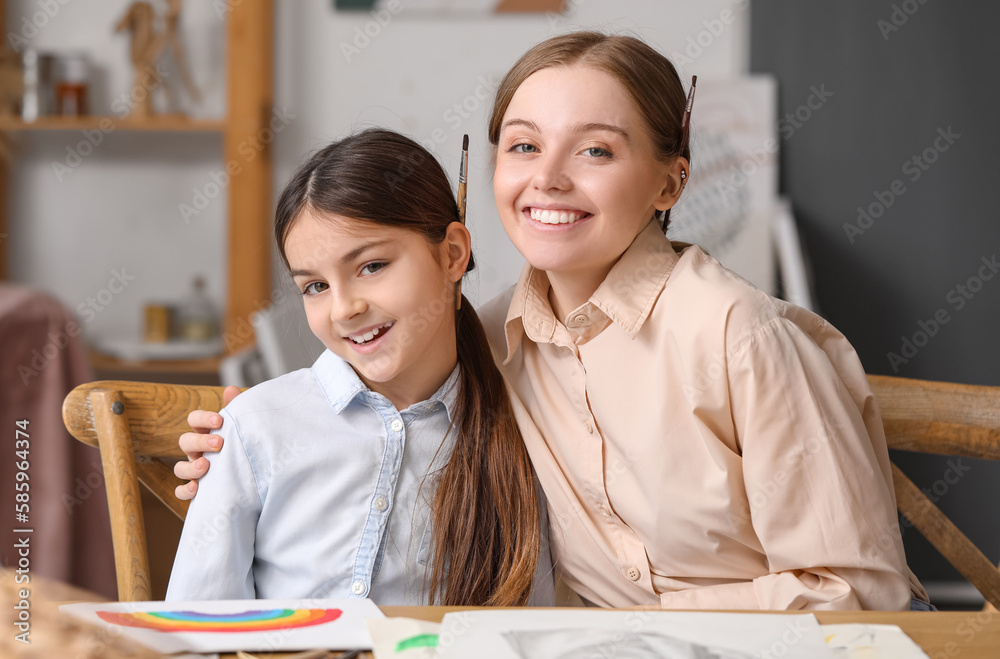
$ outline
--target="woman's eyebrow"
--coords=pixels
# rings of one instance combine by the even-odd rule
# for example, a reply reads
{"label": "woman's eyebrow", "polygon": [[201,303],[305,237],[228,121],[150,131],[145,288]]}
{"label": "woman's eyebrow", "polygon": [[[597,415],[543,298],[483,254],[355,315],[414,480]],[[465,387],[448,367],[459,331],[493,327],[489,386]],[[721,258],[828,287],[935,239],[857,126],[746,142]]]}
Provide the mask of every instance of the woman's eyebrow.
{"label": "woman's eyebrow", "polygon": [[540,132],[536,124],[531,121],[523,119],[512,119],[503,123],[499,132],[502,133],[508,128],[512,126],[523,126],[536,132]]}
{"label": "woman's eyebrow", "polygon": [[607,131],[619,134],[627,143],[630,139],[629,133],[624,128],[611,124],[595,122],[579,124],[574,127],[574,131],[577,132]]}
{"label": "woman's eyebrow", "polygon": [[[588,122],[573,126],[571,130],[575,133],[581,133],[597,131],[604,131],[616,133],[622,137],[626,142],[630,142],[630,135],[625,129],[617,125],[598,122]],[[503,123],[500,130],[501,134],[508,128],[512,126],[522,126],[527,128],[536,132],[541,132],[538,127],[534,122],[524,119],[512,119]]]}

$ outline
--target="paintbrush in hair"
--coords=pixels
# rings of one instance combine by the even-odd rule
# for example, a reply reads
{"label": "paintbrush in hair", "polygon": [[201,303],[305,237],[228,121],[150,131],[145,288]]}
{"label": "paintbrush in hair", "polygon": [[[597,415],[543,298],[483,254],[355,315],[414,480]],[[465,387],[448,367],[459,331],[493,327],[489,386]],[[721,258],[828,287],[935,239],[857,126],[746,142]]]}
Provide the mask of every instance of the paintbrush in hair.
{"label": "paintbrush in hair", "polygon": [[[459,223],[466,224],[467,190],[467,179],[469,137],[466,133],[463,137],[462,155],[461,158],[457,198],[458,214]],[[462,281],[460,278],[455,285],[455,309],[460,311],[462,296]]]}

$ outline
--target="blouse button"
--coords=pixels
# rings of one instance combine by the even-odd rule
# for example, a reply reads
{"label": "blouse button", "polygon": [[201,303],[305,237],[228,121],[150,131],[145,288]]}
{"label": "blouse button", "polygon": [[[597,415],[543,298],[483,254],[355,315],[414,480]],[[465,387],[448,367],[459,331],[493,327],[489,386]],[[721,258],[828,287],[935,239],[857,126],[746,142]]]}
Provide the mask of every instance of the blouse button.
{"label": "blouse button", "polygon": [[602,516],[606,517],[610,517],[610,512],[607,506],[603,504],[602,503],[599,507],[599,511]]}
{"label": "blouse button", "polygon": [[588,317],[583,314],[579,314],[573,317],[573,321],[575,324],[582,325],[588,322]]}
{"label": "blouse button", "polygon": [[362,595],[365,591],[365,583],[359,579],[352,584],[352,592],[356,595]]}
{"label": "blouse button", "polygon": [[592,434],[594,429],[592,424],[591,421],[587,420],[584,425],[584,426],[586,430],[589,434]]}
{"label": "blouse button", "polygon": [[637,581],[640,578],[641,574],[638,568],[631,566],[626,570],[626,574],[627,578],[633,581]]}
{"label": "blouse button", "polygon": [[391,429],[395,432],[399,432],[403,429],[404,425],[402,421],[398,419],[396,419],[391,422]]}
{"label": "blouse button", "polygon": [[384,512],[388,507],[388,502],[386,496],[380,495],[375,498],[374,502],[374,506],[376,510],[380,512]]}

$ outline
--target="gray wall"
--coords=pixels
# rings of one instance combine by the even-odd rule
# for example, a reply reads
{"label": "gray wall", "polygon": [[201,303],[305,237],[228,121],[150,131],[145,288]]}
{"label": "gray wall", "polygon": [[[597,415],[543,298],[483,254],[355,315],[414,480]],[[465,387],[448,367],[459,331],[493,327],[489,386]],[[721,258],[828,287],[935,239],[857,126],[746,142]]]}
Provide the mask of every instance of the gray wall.
{"label": "gray wall", "polygon": [[[751,71],[775,74],[779,80],[782,124],[781,187],[792,201],[812,263],[820,311],[850,338],[869,373],[1000,386],[1000,271],[1000,224],[997,210],[1000,191],[1000,88],[998,82],[1000,4],[985,1],[845,0],[838,2],[754,0],[751,5]],[[1000,553],[1000,465],[963,461],[959,479],[945,460],[893,456],[921,487],[930,488],[959,526],[996,562]],[[923,579],[947,578],[955,574],[915,532],[903,531],[912,568]],[[859,206],[869,213],[860,222]]]}

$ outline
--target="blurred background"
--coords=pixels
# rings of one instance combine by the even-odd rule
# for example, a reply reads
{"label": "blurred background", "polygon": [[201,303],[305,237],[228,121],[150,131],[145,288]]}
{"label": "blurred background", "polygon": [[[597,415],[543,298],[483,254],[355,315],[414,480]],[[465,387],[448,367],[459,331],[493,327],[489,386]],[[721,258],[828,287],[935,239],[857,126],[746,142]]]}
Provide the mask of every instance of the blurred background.
{"label": "blurred background", "polygon": [[[219,0],[134,3],[129,0],[6,0],[3,15],[4,53],[0,71],[0,140],[5,172],[0,180],[0,322],[4,428],[28,417],[33,425],[32,473],[41,483],[32,508],[48,536],[39,537],[38,572],[115,596],[99,457],[61,432],[58,404],[73,385],[96,378],[247,384],[309,363],[318,347],[296,313],[299,303],[272,253],[269,224],[275,196],[307,153],[356,129],[378,125],[404,132],[427,146],[456,178],[463,133],[470,134],[469,222],[480,267],[463,289],[478,305],[514,283],[523,263],[496,218],[485,126],[496,84],[521,52],[549,36],[584,27],[639,36],[671,58],[685,82],[700,77],[694,113],[692,181],[673,217],[672,237],[697,242],[760,287],[814,309],[848,335],[869,373],[999,386],[1000,230],[994,199],[999,133],[993,122],[999,93],[988,63],[1000,60],[1000,46],[989,32],[1000,16],[1000,7],[990,2],[710,0],[694,3],[671,0],[456,1]],[[959,478],[948,461],[894,456],[918,485],[926,489],[995,564],[1000,557],[999,516],[979,502],[997,500],[997,466],[964,461]],[[983,601],[915,532],[903,526],[908,558],[939,606],[974,606]],[[165,581],[179,523],[150,510],[151,533],[163,533],[159,577]],[[2,501],[13,500],[12,468],[6,456],[0,478]],[[0,536],[15,525],[9,506],[0,503]],[[9,543],[3,542],[3,565],[14,563]]]}

